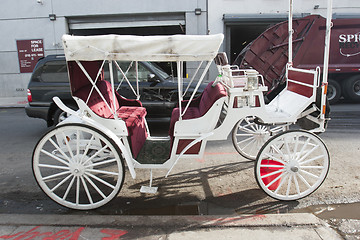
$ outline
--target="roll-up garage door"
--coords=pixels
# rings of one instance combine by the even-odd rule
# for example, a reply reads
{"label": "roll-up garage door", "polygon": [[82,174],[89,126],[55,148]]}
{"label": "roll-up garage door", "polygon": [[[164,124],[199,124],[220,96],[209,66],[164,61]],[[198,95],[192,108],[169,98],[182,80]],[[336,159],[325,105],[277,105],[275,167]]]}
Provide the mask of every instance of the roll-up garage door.
{"label": "roll-up garage door", "polygon": [[129,14],[115,15],[68,17],[67,19],[70,34],[79,35],[115,34],[127,34],[148,35],[171,34],[180,34],[185,33],[185,13],[150,13],[146,14]]}

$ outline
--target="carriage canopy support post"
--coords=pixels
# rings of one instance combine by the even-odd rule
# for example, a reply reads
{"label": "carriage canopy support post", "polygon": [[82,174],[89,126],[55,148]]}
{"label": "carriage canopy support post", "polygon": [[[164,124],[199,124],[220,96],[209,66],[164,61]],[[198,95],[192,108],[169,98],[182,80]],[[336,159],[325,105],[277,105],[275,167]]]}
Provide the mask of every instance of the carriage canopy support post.
{"label": "carriage canopy support post", "polygon": [[328,0],[327,5],[326,29],[325,42],[324,57],[323,70],[322,87],[321,110],[321,114],[320,118],[325,120],[326,103],[326,99],[328,80],[328,71],[329,57],[330,43],[330,39],[332,23],[332,0]]}
{"label": "carriage canopy support post", "polygon": [[288,43],[288,66],[291,67],[292,65],[292,61],[293,61],[292,57],[293,53],[292,47],[293,41],[292,42],[293,38],[292,39],[293,33],[292,23],[293,17],[293,0],[289,0],[289,8],[288,25],[288,32],[289,36]]}

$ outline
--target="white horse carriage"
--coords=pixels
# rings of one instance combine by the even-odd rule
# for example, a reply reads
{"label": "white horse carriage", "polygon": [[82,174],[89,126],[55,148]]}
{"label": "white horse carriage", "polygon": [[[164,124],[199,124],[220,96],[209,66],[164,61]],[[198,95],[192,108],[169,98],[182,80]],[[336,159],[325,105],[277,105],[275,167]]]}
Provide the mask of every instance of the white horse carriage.
{"label": "white horse carriage", "polygon": [[[269,103],[265,104],[263,95],[267,88],[263,83],[262,76],[252,69],[242,69],[229,65],[225,54],[218,51],[223,39],[223,34],[200,36],[178,35],[170,36],[122,36],[116,35],[94,36],[63,36],[63,42],[68,69],[72,95],[79,107],[79,111],[74,111],[63,104],[59,98],[53,98],[57,105],[71,116],[45,134],[39,141],[34,150],[33,157],[33,169],[36,180],[41,188],[51,199],[66,207],[85,210],[97,208],[107,203],[118,195],[123,184],[126,167],[132,178],[136,178],[136,169],[150,169],[150,186],[141,187],[140,192],[155,193],[157,188],[152,186],[152,171],[156,169],[167,169],[167,177],[178,161],[191,158],[202,158],[207,141],[226,140],[232,132],[235,147],[245,157],[255,160],[255,177],[260,188],[271,197],[281,200],[296,200],[304,197],[315,191],[325,179],[329,169],[329,153],[323,141],[310,131],[298,130],[288,130],[287,126],[296,122],[299,118],[306,117],[317,123],[317,128],[311,131],[321,132],[325,130],[324,126],[325,90],[322,91],[322,109],[315,106],[316,90],[319,86],[319,70],[306,70],[293,68],[289,63],[286,74],[287,83],[285,89]],[[173,109],[168,137],[151,136],[146,120],[146,110],[139,100],[130,100],[123,97],[114,88],[114,69],[121,74],[122,81],[131,85],[127,77],[127,70],[120,67],[122,61],[130,61],[137,69],[138,61],[169,62],[177,62],[178,98],[178,106]],[[201,95],[194,97],[214,59],[220,74],[214,81],[210,82]],[[184,85],[184,61],[190,66],[198,65],[194,69],[194,73],[188,86]],[[189,100],[182,99],[191,83],[198,81]],[[104,65],[109,65],[109,77],[104,79]],[[318,117],[313,116],[312,112],[319,112]]]}

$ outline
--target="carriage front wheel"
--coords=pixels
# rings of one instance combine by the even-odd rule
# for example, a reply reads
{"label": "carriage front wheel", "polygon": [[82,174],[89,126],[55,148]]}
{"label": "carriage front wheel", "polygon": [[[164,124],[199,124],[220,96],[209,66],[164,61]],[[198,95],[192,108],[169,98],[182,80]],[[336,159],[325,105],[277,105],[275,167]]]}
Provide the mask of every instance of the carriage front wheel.
{"label": "carriage front wheel", "polygon": [[109,137],[95,128],[81,124],[64,124],[53,129],[48,132],[40,139],[35,148],[33,154],[32,166],[34,175],[37,182],[46,195],[58,203],[68,208],[84,210],[97,208],[107,203],[119,194],[124,178],[124,165],[120,150]]}
{"label": "carriage front wheel", "polygon": [[275,125],[260,125],[255,122],[255,116],[249,116],[244,118],[240,119],[234,127],[232,133],[232,141],[235,148],[239,154],[246,158],[250,160],[256,160],[256,157],[259,151],[264,144],[270,137],[283,131],[287,129],[287,125],[283,125],[279,126]]}
{"label": "carriage front wheel", "polygon": [[261,149],[257,157],[255,165],[255,175],[258,184],[263,191],[271,197],[280,200],[297,200],[307,196],[312,193],[322,184],[326,177],[329,170],[330,160],[328,151],[326,146],[319,137],[312,133],[300,130],[294,130],[281,133],[269,139]]}

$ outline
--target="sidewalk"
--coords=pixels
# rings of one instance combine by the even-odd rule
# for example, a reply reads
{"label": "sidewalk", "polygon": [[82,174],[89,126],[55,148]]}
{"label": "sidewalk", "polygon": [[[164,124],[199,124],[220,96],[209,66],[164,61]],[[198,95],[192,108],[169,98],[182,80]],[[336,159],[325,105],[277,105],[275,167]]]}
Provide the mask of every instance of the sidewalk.
{"label": "sidewalk", "polygon": [[27,105],[27,101],[26,97],[1,97],[0,100],[0,108],[3,107],[25,107],[26,103]]}
{"label": "sidewalk", "polygon": [[30,239],[69,239],[73,240],[80,239],[150,239],[163,240],[167,239],[171,240],[184,239],[210,240],[215,239],[248,239],[255,240],[304,239],[309,240],[326,239],[330,240],[337,239],[343,239],[324,222],[312,214],[304,213],[290,214],[246,215],[225,217],[219,216],[138,216],[90,215],[44,215],[0,214],[0,239],[11,239],[15,240]]}

